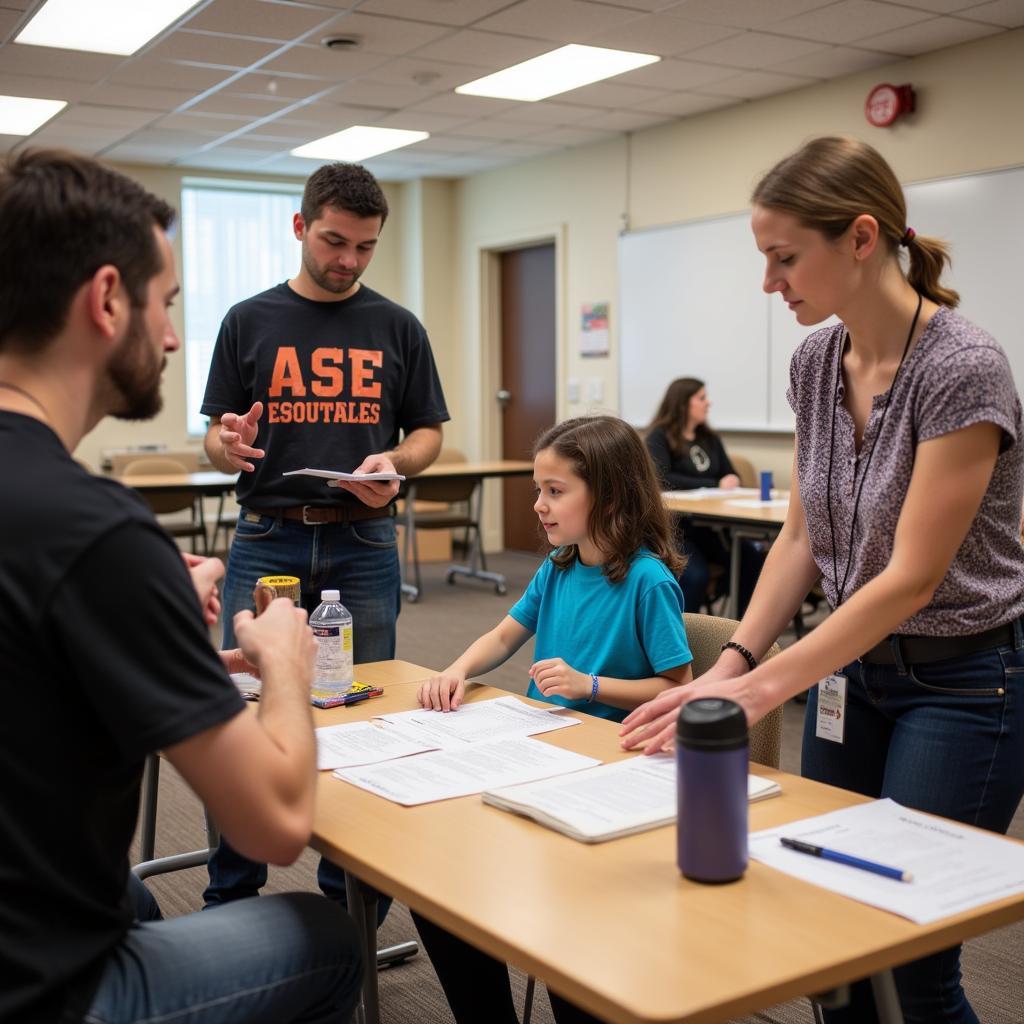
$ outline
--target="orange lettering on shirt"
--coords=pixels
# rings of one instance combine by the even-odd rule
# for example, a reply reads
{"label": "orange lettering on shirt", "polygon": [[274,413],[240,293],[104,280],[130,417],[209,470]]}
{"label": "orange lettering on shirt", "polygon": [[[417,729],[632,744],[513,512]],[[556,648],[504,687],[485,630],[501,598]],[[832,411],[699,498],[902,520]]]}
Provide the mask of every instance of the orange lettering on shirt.
{"label": "orange lettering on shirt", "polygon": [[381,398],[381,384],[373,378],[373,367],[381,368],[383,361],[383,353],[379,350],[366,350],[351,348],[349,354],[351,365],[351,388],[353,397]]}
{"label": "orange lettering on shirt", "polygon": [[280,397],[286,388],[290,390],[293,396],[302,398],[306,393],[306,388],[302,376],[295,347],[291,346],[280,346],[277,352],[268,394],[272,397]]}
{"label": "orange lettering on shirt", "polygon": [[342,391],[344,380],[343,373],[338,364],[342,363],[344,355],[344,350],[340,348],[316,348],[312,355],[312,372],[321,379],[312,381],[311,388],[314,395],[329,398],[337,397]]}

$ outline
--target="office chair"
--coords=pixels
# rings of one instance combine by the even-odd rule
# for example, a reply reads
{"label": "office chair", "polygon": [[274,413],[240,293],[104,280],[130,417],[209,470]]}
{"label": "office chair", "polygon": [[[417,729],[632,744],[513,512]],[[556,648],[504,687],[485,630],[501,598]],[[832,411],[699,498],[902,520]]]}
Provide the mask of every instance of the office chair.
{"label": "office chair", "polygon": [[740,485],[745,488],[757,488],[759,485],[759,474],[751,460],[744,456],[736,454],[730,454],[729,458],[739,479]]}
{"label": "office chair", "polygon": [[[209,554],[208,540],[204,521],[202,496],[187,488],[181,490],[142,493],[144,497],[157,517],[190,509],[191,517],[189,522],[161,520],[161,524],[172,537],[190,537],[193,554],[197,552],[197,538],[200,542],[203,555]],[[115,460],[113,464],[115,472],[123,476],[135,476],[169,474],[185,474],[198,471],[198,453],[176,453],[172,455],[148,454],[142,457],[132,457],[122,462]]]}

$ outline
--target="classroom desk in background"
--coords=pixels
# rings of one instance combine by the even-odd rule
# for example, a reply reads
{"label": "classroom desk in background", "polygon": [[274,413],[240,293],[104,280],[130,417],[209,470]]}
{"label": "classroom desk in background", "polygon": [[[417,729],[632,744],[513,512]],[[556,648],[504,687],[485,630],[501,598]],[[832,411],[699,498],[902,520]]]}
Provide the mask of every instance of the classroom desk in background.
{"label": "classroom desk in background", "polygon": [[[311,846],[345,869],[353,883],[350,903],[372,955],[376,940],[375,898],[362,883],[389,894],[468,941],[538,978],[594,1015],[624,1024],[713,1024],[810,993],[823,993],[868,975],[891,983],[891,967],[1024,918],[1024,894],[927,925],[918,925],[752,862],[743,880],[724,886],[706,886],[682,879],[676,866],[676,829],[666,827],[602,844],[588,846],[520,817],[487,806],[476,796],[402,808],[321,772]],[[750,829],[756,831],[862,802],[864,797],[757,765],[754,772],[780,782],[782,796],[750,805]],[[356,666],[356,679],[385,686],[383,697],[314,714],[316,726],[353,721],[416,706],[417,683],[433,673],[412,663],[395,661]],[[537,738],[611,762],[622,758],[615,725],[581,713],[582,724]],[[369,971],[364,988],[368,1024],[377,1024],[376,973]],[[501,695],[505,692],[472,684],[467,701]],[[881,1018],[884,1024],[901,1020],[898,1012]]]}
{"label": "classroom desk in background", "polygon": [[416,552],[416,515],[415,502],[420,497],[444,501],[445,483],[469,481],[472,485],[472,492],[468,500],[468,520],[476,524],[466,564],[453,564],[448,568],[447,578],[450,583],[457,574],[491,582],[499,594],[507,592],[506,580],[503,574],[489,571],[485,568],[482,541],[483,517],[483,483],[486,479],[533,475],[533,462],[525,460],[487,460],[471,461],[435,462],[417,475],[409,477],[401,489],[405,503],[405,511],[400,520],[406,531],[404,539],[402,592],[414,602],[421,596],[418,565],[414,565],[415,583],[405,578],[410,568],[409,551]]}
{"label": "classroom desk in background", "polygon": [[[735,502],[746,500],[746,496],[731,498],[705,497],[685,497],[685,492],[668,492],[664,498],[665,506],[672,512],[697,524],[721,527],[728,531],[731,539],[730,558],[729,593],[724,617],[737,619],[740,579],[742,539],[770,539],[777,535],[785,520],[788,507],[773,505],[758,507],[745,507]],[[788,492],[774,491],[775,498],[788,498]]]}

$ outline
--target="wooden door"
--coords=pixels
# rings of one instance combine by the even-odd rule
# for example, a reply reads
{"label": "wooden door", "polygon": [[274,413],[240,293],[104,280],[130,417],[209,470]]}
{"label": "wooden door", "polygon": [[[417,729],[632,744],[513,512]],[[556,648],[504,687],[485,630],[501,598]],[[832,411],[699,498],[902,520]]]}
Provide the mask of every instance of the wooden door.
{"label": "wooden door", "polygon": [[[502,253],[500,257],[501,343],[501,389],[509,395],[503,402],[502,423],[503,457],[507,459],[529,459],[536,436],[555,423],[556,397],[556,346],[555,247],[552,243]],[[504,480],[504,545],[507,550],[546,551],[533,510],[533,482],[528,477]]]}

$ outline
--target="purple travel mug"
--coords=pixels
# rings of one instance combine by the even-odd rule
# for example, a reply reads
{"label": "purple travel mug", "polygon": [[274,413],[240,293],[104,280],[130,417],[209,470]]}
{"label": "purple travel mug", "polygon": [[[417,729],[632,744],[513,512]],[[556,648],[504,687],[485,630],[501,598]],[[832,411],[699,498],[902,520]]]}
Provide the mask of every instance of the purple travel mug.
{"label": "purple travel mug", "polygon": [[678,807],[677,830],[677,854],[680,871],[687,878],[704,883],[723,883],[740,879],[748,864],[748,807],[747,786],[749,745],[746,717],[741,706],[730,700],[707,698],[692,701],[683,706],[678,717],[676,746]]}

